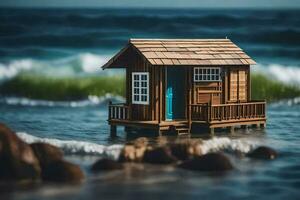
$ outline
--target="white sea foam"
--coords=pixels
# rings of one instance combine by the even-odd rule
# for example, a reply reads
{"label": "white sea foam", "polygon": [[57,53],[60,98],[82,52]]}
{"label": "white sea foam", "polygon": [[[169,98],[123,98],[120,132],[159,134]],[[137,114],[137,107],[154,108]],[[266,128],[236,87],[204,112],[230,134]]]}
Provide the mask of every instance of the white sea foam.
{"label": "white sea foam", "polygon": [[277,64],[272,64],[266,65],[258,64],[258,66],[252,68],[254,71],[255,72],[263,73],[267,75],[269,77],[274,78],[285,83],[299,85],[300,87],[300,66],[288,66]]}
{"label": "white sea foam", "polygon": [[[60,148],[67,154],[92,155],[96,155],[109,157],[113,159],[117,159],[124,145],[119,144],[109,145],[103,145],[90,142],[70,140],[65,140],[46,138],[37,137],[24,132],[18,132],[17,135],[26,142],[29,143],[39,142],[43,142],[51,144]],[[211,152],[216,152],[225,150],[234,151],[239,151],[245,153],[249,152],[255,147],[259,145],[259,142],[249,138],[232,139],[225,137],[216,137],[208,140],[204,140],[201,146],[202,152],[205,154]]]}
{"label": "white sea foam", "polygon": [[253,139],[249,138],[231,139],[227,137],[215,137],[213,138],[208,140],[204,140],[202,146],[201,144],[201,149],[204,154],[208,153],[209,152],[217,152],[222,150],[237,151],[244,153],[246,153],[253,149],[255,146],[259,145],[259,142]]}
{"label": "white sea foam", "polygon": [[50,60],[38,60],[27,58],[29,59],[23,59],[13,60],[9,62],[0,63],[0,80],[8,79],[13,77],[23,72],[31,72],[37,74],[47,75],[54,76],[52,75],[59,76],[74,76],[84,74],[93,74],[97,73],[98,74],[111,75],[116,73],[116,71],[112,71],[108,70],[104,71],[100,67],[108,60],[109,56],[102,56],[90,53],[83,53],[74,56],[62,59]]}
{"label": "white sea foam", "polygon": [[0,63],[0,80],[5,79],[7,79],[15,76],[21,72],[23,71],[27,71],[31,70],[34,66],[34,65],[31,59],[21,59],[23,60],[19,60],[13,61],[7,64]]}
{"label": "white sea foam", "polygon": [[67,154],[71,154],[90,155],[95,155],[106,156],[115,159],[117,159],[123,146],[123,145],[118,144],[110,145],[108,146],[89,142],[70,140],[63,140],[47,138],[43,138],[34,136],[24,132],[18,132],[17,135],[26,142],[29,143],[39,142],[43,142],[51,144],[60,148]]}
{"label": "white sea foam", "polygon": [[113,100],[117,102],[123,102],[125,101],[123,97],[119,96],[114,96],[110,94],[105,94],[107,95],[99,97],[97,96],[88,96],[88,98],[84,100],[74,101],[55,101],[41,100],[37,100],[20,97],[4,97],[0,98],[0,103],[2,103],[10,105],[33,106],[37,106],[56,107],[82,107],[100,105],[110,100]]}

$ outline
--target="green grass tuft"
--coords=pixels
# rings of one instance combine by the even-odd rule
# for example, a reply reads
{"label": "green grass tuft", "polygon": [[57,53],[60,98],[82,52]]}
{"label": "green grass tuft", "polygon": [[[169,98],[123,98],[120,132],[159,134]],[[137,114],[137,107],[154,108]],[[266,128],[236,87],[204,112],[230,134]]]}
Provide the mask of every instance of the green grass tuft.
{"label": "green grass tuft", "polygon": [[79,100],[87,98],[90,95],[103,96],[108,93],[115,95],[119,95],[124,96],[125,86],[125,80],[122,76],[106,77],[91,77],[69,78],[56,78],[39,76],[29,75],[20,75],[7,81],[0,85],[0,94],[8,96],[18,96],[30,98],[35,99],[40,99],[57,101],[62,100]]}
{"label": "green grass tuft", "polygon": [[251,75],[251,83],[252,83],[251,87],[252,93],[252,99],[265,99],[268,101],[277,101],[281,99],[293,98],[298,97],[300,96],[300,87],[294,85],[286,84],[277,80],[274,80],[264,75],[255,73]]}

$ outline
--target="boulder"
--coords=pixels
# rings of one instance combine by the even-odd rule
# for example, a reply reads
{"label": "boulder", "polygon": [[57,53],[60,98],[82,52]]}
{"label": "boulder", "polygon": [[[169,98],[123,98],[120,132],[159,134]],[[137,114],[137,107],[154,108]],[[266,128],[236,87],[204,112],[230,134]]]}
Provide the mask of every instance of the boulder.
{"label": "boulder", "polygon": [[261,146],[257,148],[252,151],[245,156],[256,159],[262,159],[269,160],[274,159],[278,156],[277,152],[273,149],[265,146]]}
{"label": "boulder", "polygon": [[63,160],[60,160],[52,162],[46,166],[43,170],[42,176],[43,180],[53,182],[73,183],[77,183],[82,181],[83,179],[84,181],[84,174],[80,168],[79,166]]}
{"label": "boulder", "polygon": [[101,159],[97,161],[92,165],[91,170],[95,172],[99,171],[103,171],[106,170],[104,171],[115,170],[119,170],[124,168],[124,166],[120,163],[110,159]]}
{"label": "boulder", "polygon": [[196,157],[190,160],[184,162],[178,165],[178,167],[185,169],[197,171],[214,171],[218,172],[225,171],[233,169],[233,167],[230,161],[224,154],[220,153],[210,153],[202,156]]}
{"label": "boulder", "polygon": [[130,144],[126,144],[120,153],[118,160],[120,162],[131,162],[135,161],[136,157],[135,156],[135,149],[134,145]]}
{"label": "boulder", "polygon": [[62,160],[63,158],[63,152],[59,148],[54,146],[50,144],[38,142],[37,143],[33,143],[30,145],[39,161],[42,168],[42,169],[46,167],[45,166],[55,161]]}
{"label": "boulder", "polygon": [[170,145],[170,148],[173,156],[180,160],[186,160],[190,159],[195,156],[200,156],[202,155],[201,144],[202,144],[201,140],[193,140],[195,141],[187,140],[189,141],[184,141],[176,142]]}
{"label": "boulder", "polygon": [[143,159],[144,162],[154,164],[170,164],[176,162],[177,160],[172,154],[170,148],[166,147],[168,146],[165,146],[161,147],[157,147],[153,149],[151,148],[149,148],[145,151]]}
{"label": "boulder", "polygon": [[142,160],[148,144],[148,139],[144,137],[140,137],[132,142],[126,144],[122,150],[119,156],[119,159],[117,159],[121,162],[141,162]]}
{"label": "boulder", "polygon": [[13,180],[34,180],[40,178],[41,169],[40,168],[39,162],[34,153],[32,149],[28,144],[24,142],[10,129],[4,124],[0,124],[0,179]]}

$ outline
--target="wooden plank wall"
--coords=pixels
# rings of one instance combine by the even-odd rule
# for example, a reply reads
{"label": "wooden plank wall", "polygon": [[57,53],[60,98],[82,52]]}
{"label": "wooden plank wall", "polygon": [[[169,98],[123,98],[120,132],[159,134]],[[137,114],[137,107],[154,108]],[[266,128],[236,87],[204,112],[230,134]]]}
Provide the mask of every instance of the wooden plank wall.
{"label": "wooden plank wall", "polygon": [[[151,96],[152,98],[153,90],[152,92],[151,87],[153,80],[152,73],[152,68],[150,64],[142,57],[135,51],[133,50],[130,54],[130,63],[126,71],[126,75],[127,81],[126,79],[127,88],[126,99],[129,106],[130,106],[131,114],[130,116],[131,120],[152,120],[152,104],[151,106],[152,101]],[[132,104],[132,72],[149,72],[149,105]]]}
{"label": "wooden plank wall", "polygon": [[[130,53],[130,63],[126,71],[126,103],[130,106],[131,114],[130,116],[131,120],[143,120],[148,121],[161,120],[165,120],[165,67],[161,66],[153,66],[142,56],[134,49]],[[132,72],[149,72],[149,105],[132,104]]]}
{"label": "wooden plank wall", "polygon": [[192,66],[191,70],[192,76],[192,85],[193,83],[192,90],[192,104],[201,104],[210,102],[211,98],[212,95],[213,97],[213,104],[220,104],[222,101],[223,90],[223,86],[222,82],[225,80],[220,81],[202,82],[194,82],[193,77],[193,75],[194,71]]}
{"label": "wooden plank wall", "polygon": [[[250,100],[250,89],[251,85],[250,80],[250,66],[228,66],[221,68],[223,73],[226,76],[222,76],[222,82],[193,82],[193,67],[190,68],[190,72],[192,81],[192,89],[191,103],[194,104],[208,103],[210,100],[212,92],[213,94],[213,104],[222,104],[222,103],[242,101],[245,102]],[[206,94],[205,91],[209,91]]]}

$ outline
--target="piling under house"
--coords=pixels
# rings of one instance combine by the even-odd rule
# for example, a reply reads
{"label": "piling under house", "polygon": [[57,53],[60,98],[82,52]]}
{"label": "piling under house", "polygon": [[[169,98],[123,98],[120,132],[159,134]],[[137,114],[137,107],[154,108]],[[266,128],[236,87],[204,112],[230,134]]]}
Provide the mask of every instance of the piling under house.
{"label": "piling under house", "polygon": [[252,100],[251,95],[250,65],[257,64],[253,60],[229,39],[130,39],[127,45],[104,65],[103,69],[126,68],[126,102],[121,104],[109,104],[108,120],[112,134],[116,134],[116,126],[123,126],[128,130],[151,129],[159,134],[166,132],[174,132],[178,134],[183,134],[208,130],[213,133],[215,128],[228,127],[232,130],[237,126],[255,125],[265,127],[266,121],[265,109],[267,104],[264,100],[260,101]]}

